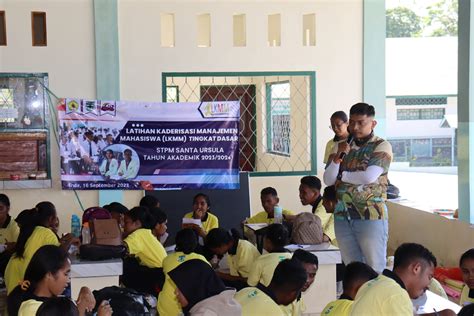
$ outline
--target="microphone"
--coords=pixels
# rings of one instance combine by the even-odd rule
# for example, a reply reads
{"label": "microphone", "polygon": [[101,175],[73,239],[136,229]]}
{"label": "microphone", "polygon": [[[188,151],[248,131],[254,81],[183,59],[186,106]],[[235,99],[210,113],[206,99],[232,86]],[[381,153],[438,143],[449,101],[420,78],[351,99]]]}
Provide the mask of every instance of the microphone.
{"label": "microphone", "polygon": [[[351,145],[354,139],[353,135],[351,134],[350,133],[346,141],[347,143],[347,144]],[[339,155],[339,159],[343,160],[342,159],[347,155],[345,154],[347,153],[343,152]]]}

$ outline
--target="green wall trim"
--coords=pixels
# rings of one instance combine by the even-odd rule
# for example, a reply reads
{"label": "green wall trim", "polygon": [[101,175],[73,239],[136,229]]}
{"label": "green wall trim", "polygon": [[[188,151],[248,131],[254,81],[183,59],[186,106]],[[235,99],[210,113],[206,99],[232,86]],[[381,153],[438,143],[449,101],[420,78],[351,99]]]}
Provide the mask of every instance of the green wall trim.
{"label": "green wall trim", "polygon": [[[118,25],[118,5],[117,0],[94,0],[95,46],[96,68],[96,98],[103,100],[120,100],[119,40]],[[99,190],[99,207],[112,202],[123,202],[123,192],[118,190]]]}
{"label": "green wall trim", "polygon": [[458,42],[458,139],[458,191],[459,219],[469,223],[474,223],[474,211],[473,207],[474,187],[474,94],[474,64],[474,25],[473,21],[474,15],[474,7],[470,1],[459,1]]}
{"label": "green wall trim", "polygon": [[373,105],[376,110],[376,118],[378,122],[376,129],[377,136],[385,137],[386,133],[386,107],[385,102],[386,98],[385,93],[385,52],[386,26],[385,0],[364,0],[363,5],[363,101]]}
{"label": "green wall trim", "polygon": [[162,91],[162,102],[166,102],[166,90],[168,77],[232,77],[245,76],[249,77],[270,76],[308,76],[310,79],[310,99],[311,149],[310,153],[311,157],[311,170],[306,171],[286,172],[251,172],[249,173],[251,177],[258,176],[276,176],[299,175],[313,175],[317,173],[317,140],[316,107],[316,71],[258,71],[256,72],[163,72],[161,85]]}

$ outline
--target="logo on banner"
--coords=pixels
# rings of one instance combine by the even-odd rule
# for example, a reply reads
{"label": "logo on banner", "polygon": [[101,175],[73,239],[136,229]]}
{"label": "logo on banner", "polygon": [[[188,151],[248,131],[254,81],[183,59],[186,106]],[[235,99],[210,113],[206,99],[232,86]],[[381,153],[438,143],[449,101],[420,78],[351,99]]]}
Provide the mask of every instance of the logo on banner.
{"label": "logo on banner", "polygon": [[116,116],[116,105],[115,101],[100,101],[99,110],[100,108],[100,115],[109,115]]}
{"label": "logo on banner", "polygon": [[81,100],[79,99],[67,99],[66,102],[66,114],[73,113],[82,113],[81,104]]}
{"label": "logo on banner", "polygon": [[203,117],[207,118],[212,117],[229,117],[231,112],[231,108],[228,102],[204,102],[199,106],[199,110],[203,116]]}
{"label": "logo on banner", "polygon": [[97,102],[96,100],[85,100],[83,101],[84,107],[84,111],[86,114],[90,113],[91,114],[98,115]]}

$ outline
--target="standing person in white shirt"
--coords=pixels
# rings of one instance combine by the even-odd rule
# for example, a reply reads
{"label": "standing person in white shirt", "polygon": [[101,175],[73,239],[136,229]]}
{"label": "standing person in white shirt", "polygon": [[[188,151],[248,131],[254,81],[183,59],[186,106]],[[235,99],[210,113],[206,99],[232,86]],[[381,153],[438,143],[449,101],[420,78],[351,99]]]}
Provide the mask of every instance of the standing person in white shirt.
{"label": "standing person in white shirt", "polygon": [[127,180],[132,179],[136,177],[139,169],[139,164],[137,160],[133,159],[132,158],[132,151],[129,149],[125,149],[123,153],[124,158],[125,159],[120,162],[120,166],[118,170],[118,175],[122,177],[123,179]]}
{"label": "standing person in white shirt", "polygon": [[92,131],[87,131],[84,133],[85,139],[81,144],[81,157],[83,162],[83,166],[86,172],[87,171],[94,171],[94,162],[97,162],[98,156],[98,149],[97,145],[93,140],[94,136]]}

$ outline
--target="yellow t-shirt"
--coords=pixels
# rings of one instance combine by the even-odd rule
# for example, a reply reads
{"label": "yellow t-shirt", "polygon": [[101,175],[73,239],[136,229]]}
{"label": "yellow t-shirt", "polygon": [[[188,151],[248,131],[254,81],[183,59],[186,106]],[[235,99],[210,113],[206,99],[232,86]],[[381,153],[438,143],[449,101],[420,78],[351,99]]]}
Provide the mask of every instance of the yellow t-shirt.
{"label": "yellow t-shirt", "polygon": [[32,299],[25,301],[21,304],[21,305],[18,312],[18,316],[31,316],[36,315],[37,312],[40,307],[43,303],[43,302]]}
{"label": "yellow t-shirt", "polygon": [[352,300],[344,299],[340,299],[331,302],[326,305],[323,310],[321,314],[322,315],[344,316],[349,316],[350,314],[353,302]]}
{"label": "yellow t-shirt", "polygon": [[403,316],[413,316],[413,306],[407,291],[400,286],[396,281],[383,275],[379,275],[378,277],[365,283],[359,290],[354,301],[352,308],[351,315],[357,316],[361,315],[368,316],[392,315]]}
{"label": "yellow t-shirt", "polygon": [[474,298],[469,298],[469,287],[466,285],[464,285],[464,286],[461,293],[459,304],[462,306],[468,305],[474,303]]}
{"label": "yellow t-shirt", "polygon": [[241,305],[242,309],[242,316],[258,316],[262,315],[267,316],[285,316],[284,312],[280,308],[274,300],[258,288],[254,287],[248,287],[241,290],[235,294],[235,300]]}
{"label": "yellow t-shirt", "polygon": [[150,268],[158,268],[162,267],[162,263],[167,254],[166,251],[162,245],[158,240],[152,233],[150,229],[145,229],[141,228],[133,232],[133,233],[126,237],[124,241],[127,245],[129,254],[134,256],[138,258],[141,264]]}
{"label": "yellow t-shirt", "polygon": [[305,305],[302,297],[298,300],[293,301],[290,305],[285,306],[283,305],[279,305],[284,314],[288,316],[300,316],[304,313],[306,309],[306,305]]}
{"label": "yellow t-shirt", "polygon": [[7,293],[9,293],[23,280],[26,269],[31,259],[38,249],[46,245],[50,245],[61,246],[58,238],[51,229],[41,226],[37,226],[26,242],[23,258],[18,258],[13,255],[8,264],[5,271],[5,281],[7,289]]}
{"label": "yellow t-shirt", "polygon": [[337,246],[337,244],[334,225],[334,215],[331,213],[327,213],[326,210],[323,205],[323,201],[321,200],[317,206],[314,213],[316,215],[321,219],[322,229],[323,227],[323,233],[328,236],[331,240],[331,243],[336,246]]}
{"label": "yellow t-shirt", "polygon": [[[202,222],[202,226],[203,230],[207,233],[211,230],[219,227],[218,218],[214,215],[208,212],[207,213],[207,220]],[[190,213],[185,214],[184,218],[193,218],[193,212],[188,212]]]}
{"label": "yellow t-shirt", "polygon": [[292,257],[292,253],[286,252],[276,252],[263,255],[258,257],[249,273],[247,283],[250,286],[256,286],[260,283],[267,287],[270,283],[273,277],[274,270],[275,270],[279,262]]}
{"label": "yellow t-shirt", "polygon": [[326,164],[328,163],[329,157],[333,151],[334,147],[338,142],[334,141],[334,139],[332,139],[328,141],[325,148],[324,160],[322,161]]}
{"label": "yellow t-shirt", "polygon": [[254,264],[255,260],[261,255],[255,246],[249,242],[242,239],[238,241],[237,250],[235,255],[228,255],[228,263],[230,271],[230,275],[235,276],[240,276],[244,278],[247,278],[251,269]]}
{"label": "yellow t-shirt", "polygon": [[19,228],[17,224],[13,219],[13,218],[9,217],[9,222],[7,226],[6,227],[0,228],[0,244],[4,244],[7,242],[16,242],[19,234]]}
{"label": "yellow t-shirt", "polygon": [[[266,211],[262,211],[247,219],[246,222],[247,223],[251,224],[256,223],[262,223],[273,224],[274,222],[274,218],[268,218],[268,214]],[[283,210],[282,213],[284,215],[293,215],[295,214],[291,211],[287,210]]]}
{"label": "yellow t-shirt", "polygon": [[179,315],[182,311],[181,306],[177,299],[175,294],[176,286],[172,279],[168,276],[168,272],[172,271],[174,269],[184,262],[189,260],[196,259],[202,260],[207,263],[209,262],[201,255],[195,253],[185,254],[182,252],[176,252],[168,255],[163,261],[163,271],[165,274],[165,280],[163,288],[158,297],[157,308],[159,315],[174,316]]}

